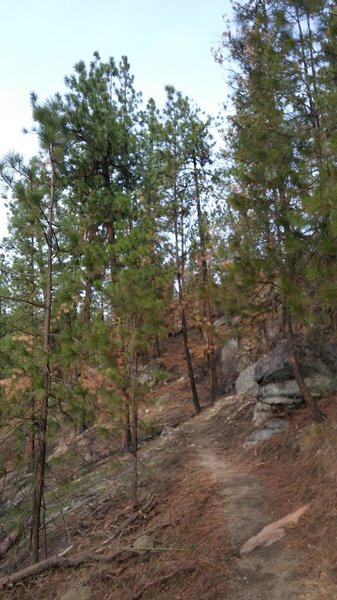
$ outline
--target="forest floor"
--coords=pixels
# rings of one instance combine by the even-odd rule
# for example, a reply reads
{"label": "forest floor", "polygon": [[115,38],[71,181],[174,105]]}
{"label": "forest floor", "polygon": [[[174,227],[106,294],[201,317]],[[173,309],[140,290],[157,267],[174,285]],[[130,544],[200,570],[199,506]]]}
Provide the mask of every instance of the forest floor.
{"label": "forest floor", "polygon": [[[314,426],[306,408],[289,414],[289,429],[252,448],[245,448],[245,439],[251,432],[253,399],[234,396],[220,397],[213,407],[207,406],[207,381],[202,379],[199,386],[205,407],[198,416],[192,418],[181,339],[173,339],[161,360],[178,375],[175,380],[154,390],[152,407],[144,409],[144,419],[152,423],[155,418],[166,428],[162,435],[141,443],[139,455],[139,506],[135,510],[130,501],[132,462],[131,456],[107,457],[77,478],[76,491],[68,508],[50,522],[47,529],[48,555],[60,556],[60,564],[48,568],[39,574],[28,576],[0,592],[2,599],[69,600],[282,600],[337,600],[337,513],[335,452],[337,443],[337,424],[334,416],[336,401],[334,396],[324,399],[322,406],[329,419],[324,425]],[[268,525],[308,504],[308,508],[297,524],[285,529],[285,537],[267,547],[257,547],[247,554],[239,553],[244,544]],[[22,539],[2,561],[2,575],[23,568],[26,539]]]}

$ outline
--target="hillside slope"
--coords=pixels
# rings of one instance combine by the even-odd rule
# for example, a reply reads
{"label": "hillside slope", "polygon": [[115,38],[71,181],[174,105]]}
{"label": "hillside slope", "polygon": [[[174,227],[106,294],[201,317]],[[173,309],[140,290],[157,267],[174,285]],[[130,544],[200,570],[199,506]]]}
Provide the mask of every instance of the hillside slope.
{"label": "hillside slope", "polygon": [[[171,384],[166,407],[155,401],[149,415],[167,424],[163,434],[141,445],[139,465],[140,483],[140,505],[136,510],[130,505],[129,496],[132,465],[130,456],[112,457],[94,465],[69,486],[68,509],[50,519],[48,527],[48,553],[57,557],[58,564],[40,563],[46,568],[39,574],[33,574],[2,590],[4,600],[34,598],[40,600],[52,597],[58,600],[135,600],[140,599],[183,600],[274,600],[288,598],[303,600],[335,599],[337,587],[334,568],[337,549],[332,523],[337,513],[334,497],[335,475],[328,467],[335,427],[333,422],[313,427],[306,409],[290,415],[290,428],[268,442],[246,449],[243,443],[252,429],[251,418],[253,400],[232,396],[220,398],[214,407],[205,407],[200,415],[190,418],[190,407],[183,402],[185,375],[178,350],[180,341],[175,339],[172,343],[176,366],[180,376]],[[308,504],[309,508],[296,525],[285,528],[285,537],[268,547],[258,547],[244,555],[239,554],[243,545],[266,526]],[[3,573],[19,569],[23,564],[19,544],[2,561]],[[325,401],[325,413],[333,413],[334,397]],[[154,397],[162,397],[162,388],[153,391]]]}

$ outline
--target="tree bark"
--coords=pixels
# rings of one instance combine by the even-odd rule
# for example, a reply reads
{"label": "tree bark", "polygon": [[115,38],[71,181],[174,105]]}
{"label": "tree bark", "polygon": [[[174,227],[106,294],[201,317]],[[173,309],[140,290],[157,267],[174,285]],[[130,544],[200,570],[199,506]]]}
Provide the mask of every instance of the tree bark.
{"label": "tree bark", "polygon": [[316,401],[313,397],[305,383],[304,379],[301,373],[298,362],[296,349],[293,332],[291,318],[289,311],[286,310],[285,318],[286,324],[286,333],[288,346],[289,362],[293,370],[294,375],[303,398],[307,405],[310,407],[314,420],[318,422],[323,422],[325,419],[325,415],[318,406]]}
{"label": "tree bark", "polygon": [[44,394],[37,412],[35,424],[36,432],[36,445],[35,478],[33,491],[32,514],[32,520],[30,536],[30,554],[32,562],[39,562],[39,556],[41,515],[44,491],[46,450],[46,440],[48,408],[50,394],[51,378],[50,364],[51,330],[52,291],[53,259],[53,224],[54,210],[56,199],[56,176],[53,152],[53,146],[50,144],[49,152],[51,171],[50,196],[48,214],[48,225],[46,234],[47,250],[47,268],[45,294],[45,309],[43,343],[43,348],[45,356],[45,363],[43,368],[44,390]]}
{"label": "tree bark", "polygon": [[211,392],[210,403],[212,404],[216,401],[218,387],[216,363],[214,337],[211,330],[212,322],[212,316],[210,296],[209,285],[209,277],[207,260],[206,255],[207,246],[206,243],[205,224],[201,208],[201,198],[196,158],[194,156],[193,161],[193,169],[195,193],[196,202],[200,245],[202,283],[203,293],[204,319],[206,323],[206,339],[207,347],[206,349],[208,366],[210,370],[211,378]]}
{"label": "tree bark", "polygon": [[[177,210],[175,210],[174,220],[175,242],[175,257],[177,273],[176,273],[178,289],[178,295],[180,308],[180,312],[185,354],[192,395],[192,400],[196,415],[202,410],[199,402],[195,381],[194,374],[189,345],[188,331],[186,315],[184,304],[183,274],[184,270],[184,244],[182,239],[181,263],[179,257],[179,247],[178,224],[178,217]],[[176,195],[176,189],[175,191],[175,197]],[[183,234],[181,236],[183,239]]]}
{"label": "tree bark", "polygon": [[131,452],[133,459],[133,469],[132,492],[132,501],[135,508],[138,504],[138,423],[138,392],[137,369],[137,358],[136,335],[137,318],[134,315],[131,319],[130,344],[130,359],[129,368],[131,389],[130,414]]}

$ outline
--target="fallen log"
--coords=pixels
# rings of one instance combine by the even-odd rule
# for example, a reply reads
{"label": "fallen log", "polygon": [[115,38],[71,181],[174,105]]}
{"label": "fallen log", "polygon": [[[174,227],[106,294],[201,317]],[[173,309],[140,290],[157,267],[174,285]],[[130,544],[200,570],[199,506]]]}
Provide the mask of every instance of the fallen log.
{"label": "fallen log", "polygon": [[98,562],[105,563],[115,560],[119,563],[124,561],[133,556],[139,553],[135,550],[124,548],[106,555],[98,556],[92,553],[82,553],[77,556],[71,557],[56,555],[29,566],[23,569],[1,578],[0,581],[0,590],[1,590],[18,582],[33,576],[37,576],[46,571],[53,568],[67,568],[76,567],[85,564]]}

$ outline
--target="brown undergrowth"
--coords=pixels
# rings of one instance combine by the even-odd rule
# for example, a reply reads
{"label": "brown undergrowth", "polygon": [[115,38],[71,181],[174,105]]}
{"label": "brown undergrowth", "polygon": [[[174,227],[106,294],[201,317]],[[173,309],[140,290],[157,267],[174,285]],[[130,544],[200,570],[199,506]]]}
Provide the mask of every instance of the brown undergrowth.
{"label": "brown undergrowth", "polygon": [[[172,377],[149,392],[149,400],[141,409],[141,420],[171,427],[190,420],[180,428],[141,444],[139,456],[140,488],[140,505],[135,509],[130,504],[131,459],[127,456],[107,457],[103,463],[89,465],[83,504],[70,508],[48,525],[48,555],[63,555],[70,558],[84,557],[76,566],[61,564],[33,577],[26,578],[1,592],[3,600],[45,600],[50,597],[59,600],[70,590],[80,587],[90,589],[90,600],[207,600],[234,599],[230,594],[238,551],[237,542],[230,539],[222,484],[213,477],[210,471],[202,467],[202,457],[209,449],[218,459],[233,465],[238,473],[254,473],[268,492],[263,510],[270,522],[284,516],[309,501],[310,508],[301,521],[301,526],[287,534],[287,540],[307,557],[305,567],[323,577],[333,576],[337,557],[335,527],[337,523],[337,467],[335,459],[337,446],[336,396],[332,395],[321,402],[328,420],[320,425],[314,425],[306,408],[289,414],[290,429],[248,450],[244,448],[245,438],[253,428],[251,419],[254,398],[234,399],[221,403],[192,419],[193,413],[181,341],[178,337],[168,342],[160,359]],[[3,573],[16,571],[24,566],[24,549],[18,545],[2,562]],[[198,387],[203,406],[207,406],[209,383],[203,372],[203,362],[195,351],[195,361],[199,379]],[[79,492],[83,495],[83,478]],[[193,341],[197,351],[197,335]],[[104,482],[104,487],[94,488]]]}
{"label": "brown undergrowth", "polygon": [[[161,486],[148,510],[144,509],[148,495],[144,499],[137,513],[119,503],[118,507],[108,500],[94,509],[90,518],[87,513],[87,531],[79,530],[72,537],[71,554],[92,553],[92,557],[102,556],[104,560],[93,565],[89,561],[85,564],[67,568],[55,568],[34,578],[22,581],[2,593],[4,600],[34,598],[40,600],[51,597],[60,598],[67,590],[88,585],[91,589],[91,600],[120,599],[130,600],[155,598],[168,599],[179,598],[215,600],[226,593],[226,575],[230,562],[229,550],[223,535],[216,498],[215,484],[208,474],[196,469],[193,459],[193,450],[184,447],[184,453],[155,449],[143,459],[150,462],[152,473],[165,467],[165,486]],[[110,563],[104,562],[106,556],[120,550],[120,554]],[[72,517],[73,530],[76,524],[76,517]],[[130,519],[130,512],[136,516]],[[161,453],[165,453],[164,462]]]}
{"label": "brown undergrowth", "polygon": [[260,444],[247,455],[247,462],[273,492],[271,508],[276,516],[281,516],[310,501],[310,508],[302,519],[301,527],[293,530],[290,537],[291,543],[305,551],[307,556],[306,565],[308,569],[317,569],[322,577],[329,575],[337,580],[337,540],[336,536],[337,520],[337,464],[336,460],[337,448],[337,423],[336,414],[337,394],[332,394],[321,401],[320,405],[327,418],[323,424],[314,423],[308,409],[304,408],[289,415],[290,426],[288,430]]}

